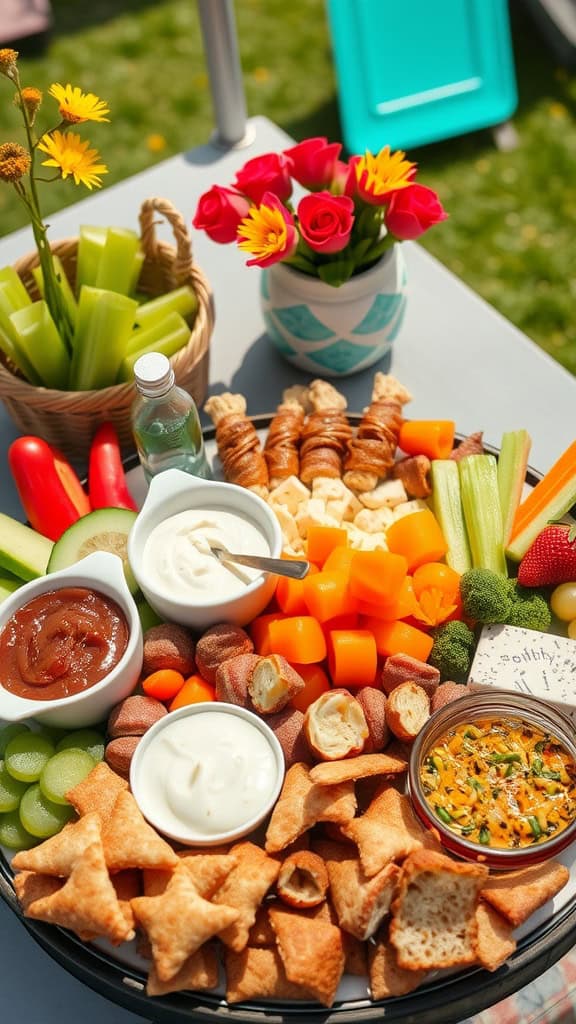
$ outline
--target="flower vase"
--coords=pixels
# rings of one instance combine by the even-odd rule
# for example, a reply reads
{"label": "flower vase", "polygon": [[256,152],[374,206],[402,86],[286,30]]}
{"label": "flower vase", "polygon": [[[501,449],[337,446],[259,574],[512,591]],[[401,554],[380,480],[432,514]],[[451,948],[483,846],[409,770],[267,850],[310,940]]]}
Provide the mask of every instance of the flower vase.
{"label": "flower vase", "polygon": [[281,263],[274,264],[263,271],[261,282],[261,305],[268,335],[273,344],[286,360],[304,371],[326,377],[341,377],[351,375],[371,366],[389,353],[403,322],[407,298],[405,260],[399,245],[394,245],[374,267],[352,277],[340,287],[334,287]]}

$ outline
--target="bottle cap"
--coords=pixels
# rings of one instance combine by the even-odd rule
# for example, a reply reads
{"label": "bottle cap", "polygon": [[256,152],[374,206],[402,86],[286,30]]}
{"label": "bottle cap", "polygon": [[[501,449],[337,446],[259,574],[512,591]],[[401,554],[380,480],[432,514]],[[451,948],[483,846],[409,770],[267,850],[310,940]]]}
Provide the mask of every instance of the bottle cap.
{"label": "bottle cap", "polygon": [[174,384],[174,372],[168,358],[161,353],[153,352],[140,356],[134,365],[135,382],[138,392],[147,397],[158,397],[169,391]]}

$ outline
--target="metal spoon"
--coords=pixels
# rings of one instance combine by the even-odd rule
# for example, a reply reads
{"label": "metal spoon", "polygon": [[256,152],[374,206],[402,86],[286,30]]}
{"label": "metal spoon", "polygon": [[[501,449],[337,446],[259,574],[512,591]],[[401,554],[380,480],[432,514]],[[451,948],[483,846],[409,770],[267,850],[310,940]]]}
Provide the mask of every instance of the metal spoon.
{"label": "metal spoon", "polygon": [[276,574],[296,579],[302,579],[308,574],[310,563],[304,560],[291,560],[231,553],[223,547],[210,545],[211,552],[221,562],[231,562],[251,567]]}

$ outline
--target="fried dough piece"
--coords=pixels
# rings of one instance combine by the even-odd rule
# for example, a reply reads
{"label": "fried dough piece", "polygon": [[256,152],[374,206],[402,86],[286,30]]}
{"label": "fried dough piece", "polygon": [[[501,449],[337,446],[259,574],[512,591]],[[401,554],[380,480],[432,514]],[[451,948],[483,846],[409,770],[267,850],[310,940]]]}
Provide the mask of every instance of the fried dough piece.
{"label": "fried dough piece", "polygon": [[396,891],[400,870],[395,864],[389,864],[376,875],[370,878],[364,873],[359,859],[352,848],[346,845],[325,841],[320,841],[314,844],[314,848],[325,861],[330,881],[330,893],[340,927],[361,940],[366,940],[374,934],[389,910]]}
{"label": "fried dough piece", "polygon": [[111,816],[102,833],[102,838],[107,866],[111,873],[128,868],[145,868],[168,869],[178,864],[178,857],[172,849],[145,820],[134,798],[130,792],[123,791],[118,794]]}
{"label": "fried dough piece", "polygon": [[283,962],[287,978],[292,982],[305,988],[325,1006],[331,1006],[344,970],[345,958],[341,933],[338,927],[322,920],[307,918],[289,910],[279,910],[274,908],[269,911],[271,923],[276,935],[278,949]]}
{"label": "fried dough piece", "polygon": [[226,983],[226,1001],[231,1004],[256,999],[284,999],[305,1000],[310,998],[310,994],[304,989],[288,980],[281,957],[276,948],[256,948],[248,947],[239,954],[228,950],[225,957]]}
{"label": "fried dough piece", "polygon": [[356,435],[349,443],[344,463],[344,473],[343,480],[346,486],[357,492],[371,491],[375,488],[379,480],[385,478],[393,467],[398,440],[403,419],[402,406],[397,400],[373,400],[363,414]]}
{"label": "fried dough piece", "polygon": [[226,481],[248,488],[266,498],[268,491],[268,470],[258,435],[253,423],[246,415],[246,401],[243,395],[227,393],[211,396],[204,406],[204,410],[211,418],[216,428],[216,442]]}
{"label": "fried dough piece", "polygon": [[438,850],[441,849],[437,834],[431,830],[427,832],[419,823],[412,809],[409,798],[391,786],[387,786],[378,792],[363,815],[342,826],[341,830],[344,836],[356,844],[364,872],[370,877],[376,874],[387,864],[396,860],[400,860],[424,846]]}
{"label": "fried dough piece", "polygon": [[72,805],[81,817],[93,811],[98,814],[104,827],[111,815],[118,795],[121,791],[129,789],[129,784],[109,767],[107,763],[103,761],[98,763],[85,779],[66,793],[66,798]]}
{"label": "fried dough piece", "polygon": [[22,869],[15,876],[13,882],[16,895],[25,916],[32,916],[28,913],[31,906],[37,901],[53,895],[65,884],[63,879]]}
{"label": "fried dough piece", "polygon": [[353,818],[356,808],[356,801],[352,782],[347,782],[334,786],[320,786],[311,782],[309,766],[298,761],[288,769],[280,796],[272,813],[266,834],[265,848],[268,853],[278,852],[286,847],[313,825],[321,821],[332,821],[342,825]]}
{"label": "fried dough piece", "polygon": [[516,871],[507,872],[499,875],[491,875],[481,891],[481,897],[490,904],[515,927],[519,926],[536,910],[551,899],[562,889],[569,879],[569,869],[557,861],[550,860],[543,863]]}
{"label": "fried dough piece", "polygon": [[206,853],[199,851],[179,851],[178,856],[188,869],[190,876],[200,895],[206,899],[210,899],[219,888],[237,864],[237,857],[233,854]]}
{"label": "fried dough piece", "polygon": [[99,814],[91,811],[79,819],[66,825],[61,831],[34,848],[17,852],[12,861],[13,870],[24,870],[37,872],[42,874],[65,877],[69,876],[75,863],[88,847],[100,840],[101,832],[101,823]]}
{"label": "fried dough piece", "polygon": [[141,895],[142,891],[142,873],[136,869],[127,869],[115,874],[111,879],[114,888],[119,902],[120,909],[130,929],[135,929],[135,920],[131,905],[131,900]]}
{"label": "fried dough piece", "polygon": [[365,943],[348,932],[342,931],[342,938],[345,957],[345,973],[360,977],[368,977],[367,943]]}
{"label": "fried dough piece", "polygon": [[257,909],[254,923],[250,929],[247,948],[256,947],[275,947],[275,934],[270,923],[268,911],[270,904],[263,904]]}
{"label": "fried dough piece", "polygon": [[379,775],[396,775],[406,772],[408,765],[406,761],[389,755],[385,753],[375,753],[371,754],[362,754],[353,758],[316,764],[310,771],[310,780],[321,785],[334,785],[347,781]]}
{"label": "fried dough piece", "polygon": [[264,448],[264,457],[268,468],[270,488],[274,488],[284,480],[291,476],[299,476],[299,447],[302,428],[305,417],[305,411],[299,397],[293,395],[288,388],[283,397],[282,403],[277,407],[277,411],[270,424]]}
{"label": "fried dough piece", "polygon": [[63,886],[52,894],[34,901],[28,908],[28,916],[67,928],[81,936],[101,936],[107,938],[114,946],[134,937],[134,932],[122,913],[117,896],[107,871],[102,845],[99,841],[87,848],[75,864],[69,877]]}
{"label": "fried dough piece", "polygon": [[391,374],[385,374],[380,371],[376,371],[374,377],[371,401],[396,401],[402,406],[412,401],[413,396],[403,384]]}
{"label": "fried dough piece", "polygon": [[233,868],[213,898],[213,903],[234,908],[238,913],[234,922],[228,927],[220,931],[220,937],[224,944],[235,952],[240,952],[247,946],[250,929],[254,923],[257,911],[268,890],[277,879],[280,869],[280,862],[270,857],[258,846],[250,842],[242,842],[232,848],[236,862]]}
{"label": "fried dough piece", "polygon": [[155,969],[159,980],[165,982],[173,978],[192,955],[205,943],[237,919],[238,911],[233,908],[215,905],[203,899],[198,893],[184,864],[179,864],[163,894],[153,897],[136,897],[131,904],[136,920],[144,930],[151,944]]}
{"label": "fried dough piece", "polygon": [[328,887],[328,875],[326,867],[322,859],[318,854],[308,850],[303,850],[292,853],[283,861],[277,881],[277,892],[281,900],[288,905],[297,908],[306,908],[320,904],[325,898]]}
{"label": "fried dough piece", "polygon": [[493,971],[502,965],[514,952],[517,944],[512,935],[513,927],[494,908],[481,900],[476,910],[476,918],[478,927],[477,946],[478,960],[485,969]]}
{"label": "fried dough piece", "polygon": [[186,960],[183,965],[173,977],[167,981],[161,981],[153,964],[148,976],[146,990],[147,996],[161,996],[173,992],[184,990],[202,991],[215,988],[218,984],[219,974],[217,953],[213,946],[206,944]]}
{"label": "fried dough piece", "polygon": [[395,948],[390,945],[388,933],[388,927],[384,926],[377,934],[375,943],[368,944],[368,961],[371,993],[373,1001],[404,995],[414,991],[424,980],[429,972],[422,970],[412,970],[401,968],[398,964]]}
{"label": "fried dough piece", "polygon": [[312,411],[302,428],[300,451],[300,480],[307,485],[317,477],[341,478],[342,466],[347,446],[353,435],[352,429],[345,414],[347,403],[345,397],[327,382],[319,379],[312,381],[308,389],[308,398]]}

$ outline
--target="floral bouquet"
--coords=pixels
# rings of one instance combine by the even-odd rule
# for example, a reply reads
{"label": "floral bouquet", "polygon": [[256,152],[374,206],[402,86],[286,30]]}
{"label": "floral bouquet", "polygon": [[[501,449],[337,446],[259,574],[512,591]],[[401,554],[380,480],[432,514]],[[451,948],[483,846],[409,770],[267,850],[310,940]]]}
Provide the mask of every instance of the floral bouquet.
{"label": "floral bouquet", "polygon": [[[212,240],[219,243],[237,242],[239,248],[251,255],[246,265],[265,268],[281,261],[307,275],[319,278],[330,286],[339,287],[353,276],[373,266],[395,242],[415,239],[447,216],[436,193],[431,189],[415,181],[417,165],[407,160],[403,151],[392,152],[387,145],[377,155],[352,156],[347,163],[340,160],[341,143],[329,143],[323,136],[308,139],[277,154],[271,153],[249,160],[237,174],[232,187],[214,186],[200,198],[193,222],[194,227],[205,231]],[[294,202],[294,183],[308,190],[308,194]]]}

